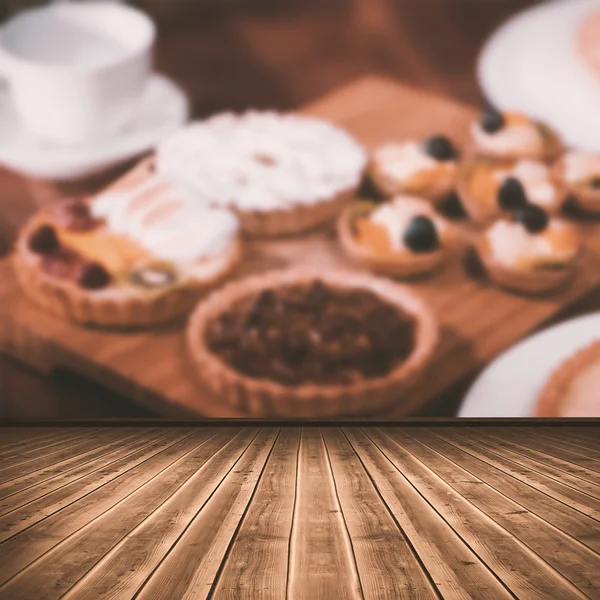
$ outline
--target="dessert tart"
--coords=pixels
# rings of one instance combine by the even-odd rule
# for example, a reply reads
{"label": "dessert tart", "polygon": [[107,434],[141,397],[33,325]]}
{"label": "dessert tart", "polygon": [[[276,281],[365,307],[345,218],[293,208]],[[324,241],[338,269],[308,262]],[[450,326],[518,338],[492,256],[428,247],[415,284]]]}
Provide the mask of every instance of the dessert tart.
{"label": "dessert tart", "polygon": [[461,166],[457,188],[463,206],[471,219],[480,224],[486,224],[529,203],[539,206],[549,213],[558,213],[564,204],[567,195],[564,185],[555,178],[555,172],[542,162],[529,159],[522,159],[512,162],[501,162],[483,158],[478,158]]}
{"label": "dessert tart", "polygon": [[580,55],[588,66],[600,77],[600,8],[586,15],[578,31],[577,38],[577,45]]}
{"label": "dessert tart", "polygon": [[201,202],[235,211],[240,219],[242,228],[248,235],[268,237],[299,233],[335,218],[360,184],[366,161],[365,151],[344,130],[324,121],[298,115],[251,111],[241,115],[226,113],[187,126],[166,140],[157,149],[157,172],[188,186]]}
{"label": "dessert tart", "polygon": [[368,173],[371,180],[380,193],[389,196],[399,194],[417,195],[433,201],[441,200],[454,190],[458,166],[459,152],[449,138],[441,135],[436,135],[422,142],[412,140],[401,142],[390,142],[375,149],[369,161]]}
{"label": "dessert tart", "polygon": [[417,197],[399,195],[384,203],[357,202],[349,206],[340,217],[338,224],[338,232],[341,245],[346,254],[357,264],[380,273],[395,276],[411,276],[427,273],[438,267],[442,262],[452,241],[452,231],[449,223],[434,210],[430,203]]}
{"label": "dessert tart", "polygon": [[581,249],[581,244],[578,234],[572,225],[563,220],[551,217],[542,209],[534,205],[528,205],[514,212],[511,218],[501,218],[491,225],[481,237],[478,244],[478,254],[491,279],[501,286],[514,291],[528,293],[540,293],[550,291],[564,284],[573,273],[576,261]]}
{"label": "dessert tart", "polygon": [[516,160],[526,158],[537,160],[548,161],[555,160],[562,148],[562,143],[557,133],[544,123],[530,118],[524,114],[512,111],[502,112],[490,107],[482,115],[480,120],[471,124],[471,133],[475,155],[502,160]]}
{"label": "dessert tart", "polygon": [[190,319],[187,334],[189,352],[201,383],[225,401],[250,414],[259,416],[312,417],[371,413],[390,403],[406,403],[404,408],[407,413],[415,408],[403,394],[432,357],[438,337],[436,320],[429,308],[410,289],[385,279],[353,272],[292,269],[249,278],[229,284],[200,303]]}
{"label": "dessert tart", "polygon": [[117,182],[96,196],[83,200],[66,200],[35,215],[22,230],[17,241],[14,259],[16,273],[27,295],[50,311],[82,324],[123,328],[149,326],[168,321],[191,311],[199,296],[229,272],[239,258],[238,221],[231,211],[200,206],[172,183],[154,174],[152,159],[141,163]]}
{"label": "dessert tart", "polygon": [[572,200],[580,209],[588,213],[600,215],[600,153],[581,151],[569,151],[562,156],[554,167],[556,177],[563,181]]}
{"label": "dessert tart", "polygon": [[567,418],[571,417],[596,418],[600,417],[600,339],[577,352],[570,358],[564,362],[553,372],[540,393],[534,409],[534,417],[546,417]]}

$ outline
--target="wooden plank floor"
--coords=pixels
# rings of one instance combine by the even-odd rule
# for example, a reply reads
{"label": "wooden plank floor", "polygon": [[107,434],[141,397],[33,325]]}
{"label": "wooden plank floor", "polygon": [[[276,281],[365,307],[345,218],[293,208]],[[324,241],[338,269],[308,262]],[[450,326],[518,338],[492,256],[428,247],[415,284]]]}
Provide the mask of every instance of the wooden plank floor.
{"label": "wooden plank floor", "polygon": [[0,600],[101,599],[372,599],[600,599],[600,430],[596,427],[463,427],[209,427],[0,428]]}

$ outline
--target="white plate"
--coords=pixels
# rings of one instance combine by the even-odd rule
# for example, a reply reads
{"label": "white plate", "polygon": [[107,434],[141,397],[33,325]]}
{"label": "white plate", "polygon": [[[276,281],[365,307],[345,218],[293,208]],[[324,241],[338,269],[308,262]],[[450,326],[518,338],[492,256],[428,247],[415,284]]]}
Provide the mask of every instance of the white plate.
{"label": "white plate", "polygon": [[120,134],[109,140],[83,146],[67,146],[41,140],[22,127],[15,113],[7,89],[0,89],[0,164],[28,176],[51,179],[75,179],[99,172],[132,158],[156,146],[160,141],[187,121],[189,108],[186,94],[166,77],[155,74],[150,78],[142,99],[136,119]]}
{"label": "white plate", "polygon": [[600,338],[600,312],[571,320],[549,328],[522,341],[501,355],[487,367],[471,387],[464,400],[459,412],[459,417],[532,417],[535,400],[542,387],[553,370],[563,361],[588,344]]}
{"label": "white plate", "polygon": [[481,88],[489,100],[500,108],[520,110],[548,122],[562,135],[567,143],[574,146],[600,151],[600,82],[596,74],[592,73],[578,55],[576,48],[576,33],[581,22],[590,11],[600,6],[600,0],[557,0],[539,5],[517,14],[498,29],[485,44],[478,61],[478,77]]}

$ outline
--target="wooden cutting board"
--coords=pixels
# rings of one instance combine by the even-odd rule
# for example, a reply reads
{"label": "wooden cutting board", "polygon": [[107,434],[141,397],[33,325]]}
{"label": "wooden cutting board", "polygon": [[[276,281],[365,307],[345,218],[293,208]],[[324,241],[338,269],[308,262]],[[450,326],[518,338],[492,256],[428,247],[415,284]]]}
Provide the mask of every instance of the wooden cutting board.
{"label": "wooden cutting board", "polygon": [[[198,416],[223,417],[245,416],[198,387],[185,352],[183,331],[185,323],[151,331],[122,334],[81,328],[45,314],[26,299],[17,286],[8,259],[0,263],[0,348],[46,373],[58,368],[71,370],[88,377],[166,416]],[[468,270],[463,255],[458,252],[434,278],[408,284],[425,297],[438,314],[442,330],[442,341],[434,360],[415,386],[382,416],[392,417],[407,415],[475,370],[559,311],[600,284],[600,223],[580,223],[589,244],[577,274],[569,287],[557,294],[543,299],[524,298],[504,292],[489,284],[482,275]],[[436,133],[445,133],[460,142],[465,139],[468,122],[475,116],[473,110],[448,99],[431,95],[379,77],[368,77],[345,87],[308,106],[303,112],[331,120],[347,128],[368,148],[387,140],[413,136],[420,138]],[[349,266],[338,247],[332,226],[305,237],[280,241],[249,243],[245,250],[245,259],[235,277],[290,265]],[[463,231],[468,239],[474,232],[465,224]]]}

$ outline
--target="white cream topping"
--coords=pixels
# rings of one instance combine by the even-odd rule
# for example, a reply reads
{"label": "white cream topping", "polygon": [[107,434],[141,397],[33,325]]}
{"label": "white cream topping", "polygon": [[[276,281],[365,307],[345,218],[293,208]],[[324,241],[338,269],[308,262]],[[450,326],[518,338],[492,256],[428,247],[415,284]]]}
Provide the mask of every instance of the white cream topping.
{"label": "white cream topping", "polygon": [[117,185],[94,198],[91,203],[91,210],[93,215],[104,219],[109,230],[134,240],[153,254],[156,258],[176,263],[180,266],[190,265],[223,252],[231,243],[238,230],[238,218],[229,210],[212,208],[196,202],[192,194],[156,175],[150,175],[133,188],[123,189]]}
{"label": "white cream topping", "polygon": [[525,154],[537,154],[541,152],[543,143],[541,135],[534,124],[508,124],[497,132],[491,133],[484,131],[479,122],[474,122],[471,127],[471,133],[477,145],[486,151],[501,156],[505,156]]}
{"label": "white cream topping", "polygon": [[524,264],[535,264],[547,260],[567,263],[574,259],[578,251],[578,247],[558,248],[552,242],[552,237],[570,226],[562,221],[555,219],[551,219],[546,229],[541,234],[530,234],[521,223],[499,220],[487,230],[486,235],[493,256],[496,261],[508,267],[518,267]]}
{"label": "white cream topping", "polygon": [[581,151],[571,151],[564,156],[564,176],[566,183],[575,184],[583,183],[595,177],[600,177],[600,154],[591,152]]}
{"label": "white cream topping", "polygon": [[514,177],[522,183],[527,197],[530,202],[545,208],[550,208],[554,206],[559,199],[557,190],[550,177],[551,173],[549,168],[541,162],[530,160],[520,160],[511,169],[505,170],[498,170],[494,172],[494,176],[500,184],[509,177]]}
{"label": "white cream topping", "polygon": [[566,400],[563,404],[563,408],[561,416],[568,417],[600,417],[600,360],[598,360],[579,373],[569,387],[567,394]]}
{"label": "white cream topping", "polygon": [[425,216],[431,219],[435,226],[440,236],[444,233],[447,227],[447,223],[442,218],[438,217],[429,203],[417,197],[400,195],[375,209],[370,215],[371,220],[385,229],[388,235],[391,247],[397,251],[408,250],[405,245],[403,240],[406,229],[411,220],[418,216]]}
{"label": "white cream topping", "polygon": [[225,113],[188,125],[162,143],[157,150],[156,166],[159,173],[191,189],[197,200],[211,205],[230,206],[244,210],[269,210],[316,203],[330,198],[359,184],[366,161],[365,152],[344,130],[324,121],[292,114],[250,111],[242,115]]}
{"label": "white cream topping", "polygon": [[373,154],[373,160],[383,176],[394,180],[401,183],[408,183],[418,173],[435,170],[440,163],[423,151],[421,144],[415,141],[408,141],[403,143],[388,143],[376,149]]}

